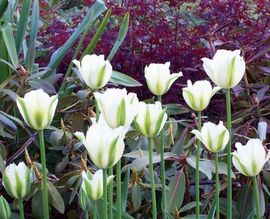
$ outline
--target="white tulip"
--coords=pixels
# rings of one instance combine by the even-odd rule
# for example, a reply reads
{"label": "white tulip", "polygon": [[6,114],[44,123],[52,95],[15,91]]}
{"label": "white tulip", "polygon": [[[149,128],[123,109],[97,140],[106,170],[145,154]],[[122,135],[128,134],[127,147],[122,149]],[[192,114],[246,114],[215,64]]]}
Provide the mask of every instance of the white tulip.
{"label": "white tulip", "polygon": [[148,66],[145,67],[145,76],[148,88],[155,95],[160,96],[166,93],[169,89],[175,80],[176,80],[183,75],[182,72],[170,74],[170,62],[166,62],[165,64],[157,64],[153,63]]}
{"label": "white tulip", "polygon": [[31,127],[36,130],[43,130],[47,128],[51,123],[53,119],[58,101],[58,95],[51,96],[51,97],[41,89],[31,91],[25,94],[24,98],[18,97],[17,98],[17,105],[20,112],[26,123]]}
{"label": "white tulip", "polygon": [[26,166],[24,162],[20,162],[17,167],[17,165],[13,163],[6,167],[3,176],[3,184],[8,194],[12,197],[16,199],[22,199],[26,197],[29,194],[31,186],[30,179],[30,169]]}
{"label": "white tulip", "polygon": [[[96,201],[102,198],[103,194],[103,173],[101,169],[97,170],[93,176],[88,170],[87,174],[84,170],[82,173],[82,189],[88,197],[89,198],[95,201]],[[114,177],[115,176],[108,176],[107,179],[107,185],[111,183]]]}
{"label": "white tulip", "polygon": [[198,130],[193,130],[191,133],[195,135],[197,139],[199,139],[209,151],[214,152],[214,153],[222,151],[226,146],[228,142],[230,137],[229,132],[223,124],[223,123],[221,120],[218,125],[215,124],[210,122],[204,123],[200,133]]}
{"label": "white tulip", "polygon": [[135,123],[137,127],[142,133],[144,135],[148,137],[153,137],[159,134],[159,133],[163,128],[166,122],[167,118],[166,109],[162,109],[161,103],[157,101],[155,104],[145,104],[144,102],[140,102],[140,105],[138,113],[136,117],[135,118]]}
{"label": "white tulip", "polygon": [[263,168],[264,164],[268,161],[270,157],[270,153],[269,152],[266,156],[266,152],[263,146],[261,141],[258,139],[249,139],[246,145],[242,145],[241,143],[237,142],[235,145],[237,149],[237,150],[232,153],[233,157],[232,160],[233,164],[237,170],[243,174],[243,175],[252,177],[258,175],[261,171]]}
{"label": "white tulip", "polygon": [[240,50],[228,51],[230,50],[217,50],[217,51],[214,56],[213,59],[204,58],[202,59],[203,63],[203,67],[207,74],[210,78],[216,85],[221,87],[225,89],[227,89],[235,87],[241,80],[242,79],[245,72],[245,63],[244,59],[240,55]]}
{"label": "white tulip", "polygon": [[213,89],[209,81],[203,80],[197,81],[193,84],[189,79],[187,82],[188,87],[183,88],[183,96],[185,101],[193,110],[198,111],[202,111],[207,108],[212,97],[217,91],[221,89],[220,87],[214,87]]}
{"label": "white tulip", "polygon": [[1,194],[0,199],[0,218],[3,219],[11,219],[11,212],[9,204],[3,196]]}
{"label": "white tulip", "polygon": [[87,130],[86,136],[81,132],[76,132],[75,134],[78,139],[84,144],[88,152],[90,158],[94,164],[98,167],[102,169],[106,169],[111,167],[115,165],[121,158],[123,154],[125,146],[124,141],[125,129],[122,127],[115,129],[110,128],[105,122],[101,113],[98,123],[94,120],[92,126]]}
{"label": "white tulip", "polygon": [[95,98],[98,104],[100,110],[107,124],[112,128],[117,128],[121,126],[125,127],[129,127],[137,113],[138,109],[139,103],[137,96],[135,93],[129,93],[128,95],[126,89],[120,89],[110,88],[112,89],[107,89],[104,93],[100,93],[98,92],[94,93]]}
{"label": "white tulip", "polygon": [[109,61],[104,59],[104,55],[97,55],[93,54],[91,55],[85,55],[82,60],[81,62],[77,60],[73,60],[73,62],[76,66],[78,69],[80,73],[82,78],[88,87],[92,89],[99,89],[103,87],[107,84],[111,77],[112,73],[112,67]]}

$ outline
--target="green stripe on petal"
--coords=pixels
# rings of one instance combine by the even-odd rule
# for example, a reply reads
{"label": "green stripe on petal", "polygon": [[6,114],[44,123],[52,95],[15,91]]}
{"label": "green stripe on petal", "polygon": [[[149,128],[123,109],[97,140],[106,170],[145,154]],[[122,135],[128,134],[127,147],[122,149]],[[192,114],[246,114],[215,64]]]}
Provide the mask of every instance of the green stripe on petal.
{"label": "green stripe on petal", "polygon": [[107,166],[108,168],[114,165],[115,161],[117,146],[117,144],[119,137],[118,135],[111,143],[109,147],[109,155],[107,163]]}
{"label": "green stripe on petal", "polygon": [[233,57],[229,64],[227,71],[228,78],[227,76],[227,78],[229,83],[228,84],[230,88],[233,83],[235,70],[235,61],[236,57]]}
{"label": "green stripe on petal", "polygon": [[198,110],[196,106],[195,96],[194,98],[193,93],[186,89],[183,89],[183,93],[184,91],[187,95],[189,100],[190,107],[195,110]]}
{"label": "green stripe on petal", "polygon": [[17,97],[17,104],[19,104],[22,109],[24,116],[25,119],[27,124],[31,127],[34,128],[33,124],[30,118],[30,116],[27,109],[26,105],[23,99],[19,97]]}
{"label": "green stripe on petal", "polygon": [[104,79],[104,78],[106,71],[106,64],[104,64],[98,73],[97,82],[97,88],[100,88],[102,86]]}
{"label": "green stripe on petal", "polygon": [[117,127],[121,126],[125,126],[126,118],[126,103],[124,98],[122,98],[122,99],[119,106],[118,107],[116,115],[117,117],[116,119],[117,123]]}
{"label": "green stripe on petal", "polygon": [[211,138],[211,134],[208,128],[207,130],[207,139],[208,141],[207,142],[208,146],[212,152],[216,152],[215,151],[213,147],[212,139]]}
{"label": "green stripe on petal", "polygon": [[15,184],[11,184],[13,183],[11,182],[9,176],[5,173],[4,172],[3,179],[4,186],[8,194],[12,197],[16,199],[20,199],[19,198],[16,192],[17,188],[16,190],[16,183],[12,182]]}
{"label": "green stripe on petal", "polygon": [[245,166],[241,163],[239,158],[238,155],[235,154],[233,155],[236,160],[241,168],[243,174],[247,176],[251,176],[250,175],[248,171]]}
{"label": "green stripe on petal", "polygon": [[217,146],[216,152],[219,152],[222,148],[223,141],[226,133],[226,129],[222,131],[219,136]]}
{"label": "green stripe on petal", "polygon": [[[161,129],[161,125],[163,121],[166,111],[166,109],[163,109],[160,114],[156,122],[155,127],[154,133],[152,133],[154,136],[158,134]],[[153,137],[152,135],[151,137]]]}
{"label": "green stripe on petal", "polygon": [[46,126],[47,128],[50,124],[52,120],[55,113],[56,112],[52,110],[53,107],[56,101],[58,101],[58,95],[55,95],[51,101],[51,103],[48,109],[48,110],[47,114],[48,113]]}
{"label": "green stripe on petal", "polygon": [[150,134],[151,121],[149,108],[147,105],[146,110],[146,112],[144,120],[144,127],[145,133],[143,133],[147,136],[151,135]]}

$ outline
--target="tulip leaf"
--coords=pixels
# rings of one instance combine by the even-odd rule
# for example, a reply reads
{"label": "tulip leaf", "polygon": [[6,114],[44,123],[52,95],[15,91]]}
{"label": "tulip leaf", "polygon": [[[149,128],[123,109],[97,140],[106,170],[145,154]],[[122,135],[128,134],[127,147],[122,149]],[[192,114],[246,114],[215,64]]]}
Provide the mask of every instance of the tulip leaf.
{"label": "tulip leaf", "polygon": [[[193,201],[188,203],[187,204],[180,208],[180,212],[182,212],[182,213],[190,210],[196,207],[196,203],[197,202]],[[199,205],[202,206],[201,202]]]}
{"label": "tulip leaf", "polygon": [[[220,202],[220,213],[224,215],[225,217],[227,213],[227,199],[225,198],[221,198],[221,196],[219,200]],[[239,214],[238,210],[236,206],[237,206],[236,202],[233,201],[232,206],[232,218],[239,218]]]}
{"label": "tulip leaf", "polygon": [[183,202],[185,191],[185,175],[182,171],[178,171],[175,175],[171,180],[168,187],[169,187],[169,189],[166,193],[167,201],[167,212],[171,213],[177,209],[179,209],[181,206]]}
{"label": "tulip leaf", "polygon": [[113,71],[112,76],[110,80],[111,83],[112,81],[112,83],[128,87],[135,87],[142,86],[142,84],[138,82],[138,81],[127,75],[119,72],[117,71]]}
{"label": "tulip leaf", "polygon": [[124,40],[128,30],[129,22],[129,13],[126,13],[121,24],[117,39],[116,38],[116,42],[115,42],[113,47],[107,59],[110,60],[112,59],[121,45]]}
{"label": "tulip leaf", "polygon": [[9,2],[8,0],[0,0],[0,19],[2,17],[8,6]]}
{"label": "tulip leaf", "polygon": [[43,209],[42,198],[42,194],[41,190],[37,190],[34,194],[32,198],[31,203],[32,214],[33,218],[38,219],[42,219],[43,217]]}
{"label": "tulip leaf", "polygon": [[2,156],[2,154],[0,154],[0,172],[3,174],[5,170],[5,164],[4,160]]}
{"label": "tulip leaf", "polygon": [[0,83],[3,83],[8,80],[10,76],[9,65],[8,60],[9,60],[7,48],[4,40],[2,32],[0,32],[0,64],[1,73],[0,76]]}
{"label": "tulip leaf", "polygon": [[137,184],[135,184],[132,188],[132,203],[135,210],[139,209],[139,208],[141,205],[142,201],[142,197],[144,193],[141,189],[141,186]]}
{"label": "tulip leaf", "polygon": [[48,189],[50,197],[51,203],[55,209],[56,209],[61,213],[63,214],[65,211],[65,207],[64,202],[62,197],[55,186],[49,181],[47,182],[48,184]]}
{"label": "tulip leaf", "polygon": [[124,181],[121,188],[122,194],[122,208],[125,212],[127,203],[128,189],[130,177],[130,168],[128,167],[125,174]]}

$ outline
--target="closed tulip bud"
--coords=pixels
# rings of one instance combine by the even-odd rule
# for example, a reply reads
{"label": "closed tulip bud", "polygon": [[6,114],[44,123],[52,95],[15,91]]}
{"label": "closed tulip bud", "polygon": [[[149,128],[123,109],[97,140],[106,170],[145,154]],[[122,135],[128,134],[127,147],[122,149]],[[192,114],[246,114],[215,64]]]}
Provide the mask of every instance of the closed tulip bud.
{"label": "closed tulip bud", "polygon": [[[103,194],[103,174],[102,170],[98,170],[93,176],[90,172],[85,173],[87,172],[83,171],[82,176],[82,189],[88,197],[89,198],[95,201],[96,201],[102,198]],[[111,183],[114,177],[115,176],[108,176],[107,181],[107,185]]]}
{"label": "closed tulip bud", "polygon": [[75,134],[78,139],[84,144],[88,152],[90,158],[94,164],[98,167],[102,169],[106,169],[111,167],[115,165],[119,161],[123,154],[125,146],[124,141],[124,135],[126,130],[122,127],[115,129],[110,128],[105,122],[101,113],[98,123],[93,120],[93,125],[87,130],[86,136],[81,132],[76,132]]}
{"label": "closed tulip bud", "polygon": [[31,91],[25,94],[24,98],[18,97],[17,98],[17,105],[20,112],[26,123],[31,127],[36,130],[43,130],[47,128],[51,123],[53,119],[58,101],[58,95],[51,96],[51,97],[41,89],[37,90]]}
{"label": "closed tulip bud", "polygon": [[244,59],[240,55],[240,50],[228,51],[230,50],[217,50],[217,51],[214,56],[213,59],[204,58],[202,59],[203,63],[203,67],[207,74],[210,78],[216,85],[221,87],[225,89],[227,89],[235,87],[241,80],[242,79],[245,72],[245,63]]}
{"label": "closed tulip bud", "polygon": [[30,180],[30,169],[26,166],[24,162],[21,162],[17,165],[13,163],[8,166],[7,166],[4,172],[3,177],[3,184],[8,194],[12,197],[16,199],[23,199],[29,194],[31,185]]}
{"label": "closed tulip bud", "polygon": [[226,146],[228,142],[230,137],[229,132],[223,124],[223,123],[221,120],[218,125],[215,124],[210,122],[204,123],[200,133],[198,130],[193,130],[191,133],[195,135],[197,139],[199,139],[209,151],[214,152],[214,153],[222,151]]}
{"label": "closed tulip bud", "polygon": [[233,164],[237,170],[243,174],[243,175],[252,177],[258,175],[261,171],[263,168],[264,164],[268,161],[270,157],[270,153],[269,152],[266,156],[266,152],[263,146],[261,141],[258,139],[249,139],[246,145],[242,145],[241,143],[237,142],[235,145],[237,149],[237,150],[232,153],[233,156],[232,159]]}
{"label": "closed tulip bud", "polygon": [[170,74],[170,62],[166,62],[165,64],[157,64],[153,63],[148,66],[145,67],[145,76],[148,88],[155,95],[160,96],[166,93],[169,89],[175,80],[182,76],[182,72]]}
{"label": "closed tulip bud", "polygon": [[263,121],[260,121],[258,124],[258,132],[259,138],[262,142],[266,140],[267,128],[267,122]]}
{"label": "closed tulip bud", "polygon": [[140,102],[140,105],[138,113],[136,117],[135,118],[135,123],[137,127],[141,132],[141,133],[147,137],[153,137],[158,135],[159,133],[163,128],[166,122],[167,118],[166,109],[162,109],[161,103],[157,101],[155,104],[145,104],[144,102]]}
{"label": "closed tulip bud", "polygon": [[205,80],[197,81],[193,84],[189,79],[187,82],[188,87],[183,88],[183,96],[185,101],[189,106],[191,108],[196,111],[202,111],[207,108],[212,97],[217,91],[221,89],[220,87],[216,87],[212,88],[210,82]]}
{"label": "closed tulip bud", "polygon": [[137,113],[139,102],[136,94],[134,93],[129,93],[128,95],[126,89],[117,89],[111,88],[113,89],[108,89],[103,93],[97,93],[99,92],[94,93],[95,98],[98,103],[99,108],[105,120],[109,127],[113,128],[117,128],[121,126],[125,127],[129,127]]}
{"label": "closed tulip bud", "polygon": [[11,212],[10,207],[8,203],[4,197],[2,196],[0,196],[0,218],[3,219],[10,219],[11,217]]}
{"label": "closed tulip bud", "polygon": [[85,55],[82,60],[81,62],[77,60],[73,60],[74,65],[75,64],[79,71],[81,75],[81,77],[89,88],[94,89],[99,89],[103,87],[107,84],[111,77],[112,73],[112,67],[109,61],[104,59],[104,55],[99,55],[92,54],[94,55]]}
{"label": "closed tulip bud", "polygon": [[79,203],[81,208],[84,212],[88,212],[89,211],[91,206],[90,205],[90,200],[85,192],[82,188],[82,186],[79,192]]}

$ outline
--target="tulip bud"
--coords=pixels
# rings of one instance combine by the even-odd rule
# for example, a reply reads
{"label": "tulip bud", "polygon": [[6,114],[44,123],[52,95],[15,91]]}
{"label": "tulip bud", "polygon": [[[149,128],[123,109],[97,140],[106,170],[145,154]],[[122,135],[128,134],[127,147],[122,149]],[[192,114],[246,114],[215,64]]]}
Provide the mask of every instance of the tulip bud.
{"label": "tulip bud", "polygon": [[202,111],[208,107],[210,100],[215,93],[222,88],[218,87],[214,87],[213,89],[210,83],[210,82],[205,80],[197,81],[193,84],[192,83],[189,79],[187,82],[188,87],[183,88],[183,95],[184,99],[189,106],[190,107],[194,110],[197,111]]}
{"label": "tulip bud", "polygon": [[237,149],[237,150],[232,153],[233,157],[232,160],[233,164],[237,170],[243,174],[243,175],[252,177],[258,175],[261,171],[263,168],[264,164],[268,161],[270,157],[270,153],[269,152],[266,156],[266,153],[261,141],[258,139],[249,139],[246,145],[242,145],[241,143],[237,142],[235,145]]}
{"label": "tulip bud", "polygon": [[117,89],[111,88],[113,89],[108,89],[103,93],[97,93],[99,92],[94,93],[95,98],[98,103],[99,108],[105,120],[109,127],[113,128],[117,128],[121,126],[125,127],[129,127],[137,113],[139,102],[136,94],[134,93],[129,93],[128,95],[126,89]]}
{"label": "tulip bud", "polygon": [[29,194],[31,186],[30,179],[30,169],[26,166],[24,162],[20,162],[17,167],[17,165],[13,163],[8,166],[7,166],[4,172],[3,177],[3,184],[8,194],[12,197],[19,200],[19,199],[23,199]]}
{"label": "tulip bud", "polygon": [[157,101],[155,104],[145,104],[144,102],[140,102],[140,105],[138,113],[136,117],[135,118],[135,123],[138,129],[140,130],[142,134],[148,137],[153,137],[159,134],[160,130],[161,131],[165,124],[167,119],[166,109],[162,109],[161,103]]}
{"label": "tulip bud", "polygon": [[212,60],[207,58],[202,59],[203,63],[203,67],[207,74],[210,78],[216,85],[221,87],[225,89],[227,89],[235,87],[241,80],[242,79],[245,72],[245,63],[244,59],[240,55],[240,50],[229,51],[227,50],[217,50]]}
{"label": "tulip bud", "polygon": [[262,142],[266,140],[267,128],[267,122],[263,121],[262,121],[258,123],[258,130],[259,138]]}
{"label": "tulip bud", "polygon": [[104,55],[100,55],[98,56],[94,54],[92,55],[85,55],[82,60],[81,62],[77,60],[73,60],[73,62],[76,66],[78,69],[80,73],[82,78],[88,87],[92,89],[99,89],[103,87],[107,84],[111,77],[112,73],[112,67],[109,61],[104,59]]}
{"label": "tulip bud", "polygon": [[47,128],[51,123],[53,119],[58,101],[58,95],[51,96],[51,97],[41,89],[37,90],[31,91],[25,94],[24,98],[18,97],[17,98],[17,105],[20,112],[26,123],[31,127],[36,130],[43,130]]}
{"label": "tulip bud", "polygon": [[81,208],[84,212],[88,212],[90,209],[90,200],[85,192],[82,188],[82,186],[79,192],[79,203]]}
{"label": "tulip bud", "polygon": [[204,123],[200,133],[198,130],[193,130],[191,133],[195,135],[197,139],[199,139],[209,151],[214,152],[214,153],[222,151],[226,146],[227,142],[228,143],[230,136],[229,137],[229,132],[223,124],[223,123],[221,120],[218,125],[215,124],[210,122]]}
{"label": "tulip bud", "polygon": [[98,123],[94,120],[92,126],[87,130],[86,136],[81,132],[76,132],[75,134],[78,139],[84,144],[88,152],[90,158],[94,164],[98,167],[102,169],[106,169],[111,167],[115,165],[119,161],[123,154],[125,145],[124,144],[124,135],[126,130],[122,126],[116,129],[112,129],[105,123],[101,113]]}
{"label": "tulip bud", "polygon": [[155,95],[160,96],[166,93],[169,89],[174,81],[178,79],[178,78],[182,76],[182,72],[170,74],[170,69],[169,71],[170,63],[171,62],[167,62],[164,64],[157,64],[153,63],[148,66],[145,67],[145,76],[148,88]]}
{"label": "tulip bud", "polygon": [[10,219],[11,217],[11,212],[10,207],[8,203],[4,197],[2,196],[0,196],[0,218],[3,219]]}
{"label": "tulip bud", "polygon": [[[88,197],[89,198],[95,201],[96,201],[102,198],[103,194],[103,173],[101,169],[97,171],[96,172],[93,176],[88,170],[87,174],[84,170],[82,173],[82,189]],[[115,176],[108,176],[107,181],[107,185],[111,183],[114,177]]]}

